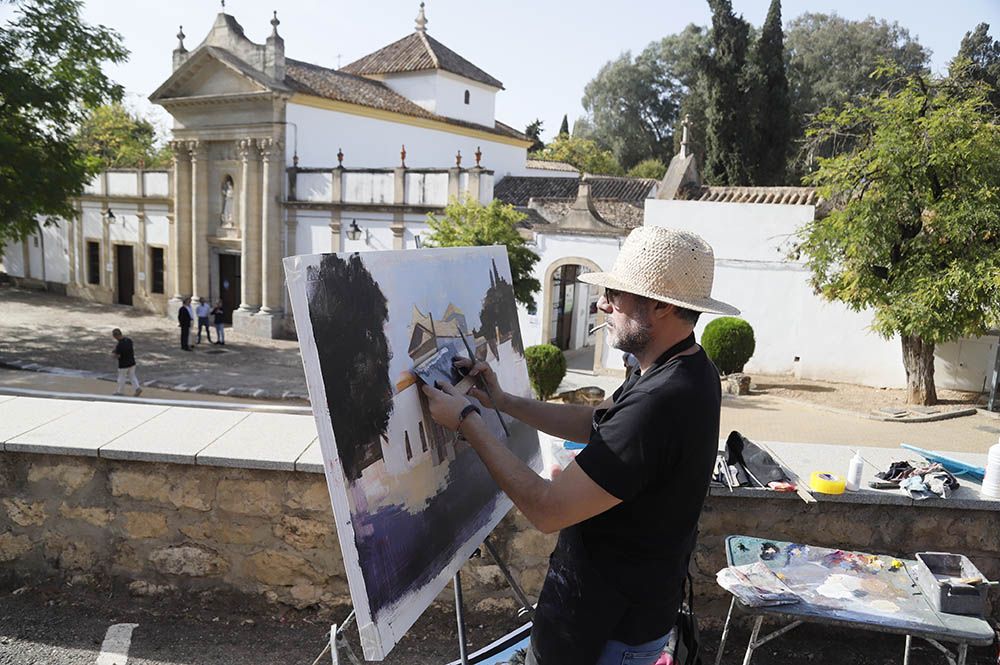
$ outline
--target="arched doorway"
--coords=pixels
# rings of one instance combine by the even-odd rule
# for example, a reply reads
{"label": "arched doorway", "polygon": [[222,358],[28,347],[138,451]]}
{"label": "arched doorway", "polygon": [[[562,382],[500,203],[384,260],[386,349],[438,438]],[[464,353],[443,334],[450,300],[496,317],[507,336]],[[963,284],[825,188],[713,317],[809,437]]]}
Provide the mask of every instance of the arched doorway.
{"label": "arched doorway", "polygon": [[569,369],[592,371],[596,366],[595,357],[596,339],[587,333],[603,320],[603,314],[596,308],[601,289],[578,281],[579,275],[589,272],[602,270],[592,261],[578,257],[567,257],[554,262],[547,270],[544,284],[543,341],[554,345],[564,351]]}

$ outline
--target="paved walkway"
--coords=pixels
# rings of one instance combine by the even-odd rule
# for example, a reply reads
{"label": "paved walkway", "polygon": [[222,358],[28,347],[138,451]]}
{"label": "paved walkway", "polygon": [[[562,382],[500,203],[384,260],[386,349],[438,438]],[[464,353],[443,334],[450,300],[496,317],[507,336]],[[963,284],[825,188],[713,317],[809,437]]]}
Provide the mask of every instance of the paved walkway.
{"label": "paved walkway", "polygon": [[140,381],[145,385],[188,391],[221,394],[228,397],[281,398],[306,398],[307,393],[297,341],[265,340],[243,336],[226,330],[226,346],[203,343],[194,347],[194,353],[180,350],[178,328],[175,321],[126,306],[98,304],[61,296],[0,286],[0,362],[10,367],[19,367],[73,370],[73,376],[89,378],[114,378],[117,366],[111,352],[115,346],[110,330],[117,327],[134,340]]}

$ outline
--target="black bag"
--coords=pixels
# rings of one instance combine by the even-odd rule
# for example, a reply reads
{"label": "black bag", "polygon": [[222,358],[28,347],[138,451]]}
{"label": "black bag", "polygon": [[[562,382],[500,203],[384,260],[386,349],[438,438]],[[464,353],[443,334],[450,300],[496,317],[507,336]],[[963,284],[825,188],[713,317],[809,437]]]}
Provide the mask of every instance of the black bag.
{"label": "black bag", "polygon": [[[683,599],[678,613],[677,624],[677,640],[674,658],[675,665],[702,665],[700,649],[700,639],[696,616],[693,605],[693,581],[689,572],[685,582],[687,590],[686,603]],[[682,600],[684,594],[682,589]]]}
{"label": "black bag", "polygon": [[738,470],[737,479],[741,485],[748,485],[752,487],[765,487],[771,482],[791,482],[784,471],[768,453],[734,429],[730,434],[725,444],[727,464],[736,466]]}

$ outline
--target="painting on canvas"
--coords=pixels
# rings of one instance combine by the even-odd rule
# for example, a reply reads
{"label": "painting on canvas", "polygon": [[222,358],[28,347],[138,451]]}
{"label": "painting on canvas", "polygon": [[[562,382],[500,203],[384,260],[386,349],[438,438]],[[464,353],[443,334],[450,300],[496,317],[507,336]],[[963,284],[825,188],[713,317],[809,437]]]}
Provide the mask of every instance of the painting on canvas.
{"label": "painting on canvas", "polygon": [[[382,659],[425,609],[510,508],[510,501],[501,493],[468,443],[433,422],[414,367],[426,376],[457,379],[448,366],[452,357],[474,355],[492,366],[506,392],[531,396],[506,251],[503,246],[302,256],[285,259],[286,276],[347,574],[366,659]],[[494,436],[537,471],[541,462],[536,431],[485,407],[482,415]]]}

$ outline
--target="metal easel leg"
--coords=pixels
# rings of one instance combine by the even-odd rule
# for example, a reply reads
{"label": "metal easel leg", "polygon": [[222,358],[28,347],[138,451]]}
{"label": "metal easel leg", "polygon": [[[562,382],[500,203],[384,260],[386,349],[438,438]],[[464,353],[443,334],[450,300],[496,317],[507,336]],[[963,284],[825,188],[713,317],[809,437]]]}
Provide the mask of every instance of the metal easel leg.
{"label": "metal easel leg", "polygon": [[909,635],[905,635],[905,645],[903,665],[909,665],[910,652],[912,643],[912,637]]}
{"label": "metal easel leg", "polygon": [[720,665],[723,655],[726,641],[728,636],[732,614],[736,602],[735,597],[733,597],[728,611],[723,631],[721,635],[716,658],[715,661],[715,665]]}
{"label": "metal easel leg", "polygon": [[455,599],[455,606],[458,636],[460,659],[463,665],[467,665],[468,659],[466,640],[463,602],[460,573],[456,571],[453,579],[453,583]]}
{"label": "metal easel leg", "polygon": [[763,620],[763,616],[758,616],[755,620],[746,653],[743,661],[743,665],[749,665],[756,645],[757,640]]}
{"label": "metal easel leg", "polygon": [[513,576],[509,568],[500,556],[494,545],[487,536],[483,543],[484,546],[501,571],[516,597],[521,606],[518,614],[519,618],[533,614],[533,607],[523,590]]}

